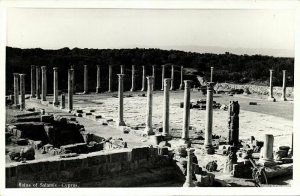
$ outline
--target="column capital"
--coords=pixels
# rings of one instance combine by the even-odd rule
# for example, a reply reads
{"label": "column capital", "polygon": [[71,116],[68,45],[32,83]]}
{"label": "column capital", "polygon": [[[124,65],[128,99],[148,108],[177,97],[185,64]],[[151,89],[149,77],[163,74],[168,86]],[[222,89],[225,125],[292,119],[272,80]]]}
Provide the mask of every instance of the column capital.
{"label": "column capital", "polygon": [[84,66],[85,68],[89,66],[85,64]]}
{"label": "column capital", "polygon": [[152,80],[155,78],[152,76],[146,76],[147,79],[151,81]]}
{"label": "column capital", "polygon": [[185,88],[190,88],[190,86],[192,82],[192,80],[184,80]]}
{"label": "column capital", "polygon": [[41,66],[42,71],[43,70],[46,70],[46,66]]}
{"label": "column capital", "polygon": [[18,77],[19,75],[19,73],[13,73],[14,77]]}
{"label": "column capital", "polygon": [[35,65],[31,65],[31,69],[35,69],[37,67]]}
{"label": "column capital", "polygon": [[74,69],[75,65],[71,65],[71,67],[70,65],[71,69]]}
{"label": "column capital", "polygon": [[56,71],[58,70],[58,67],[53,67],[53,70]]}
{"label": "column capital", "polygon": [[282,70],[282,72],[286,72],[286,70]]}
{"label": "column capital", "polygon": [[23,77],[27,74],[22,73],[18,75],[21,77],[22,76]]}
{"label": "column capital", "polygon": [[36,65],[37,66],[35,66],[37,70],[40,66]]}
{"label": "column capital", "polygon": [[102,66],[99,64],[96,65],[98,69],[100,67]]}
{"label": "column capital", "polygon": [[275,71],[273,69],[269,69],[270,73],[271,72]]}
{"label": "column capital", "polygon": [[172,78],[164,78],[164,86],[170,85],[171,79]]}

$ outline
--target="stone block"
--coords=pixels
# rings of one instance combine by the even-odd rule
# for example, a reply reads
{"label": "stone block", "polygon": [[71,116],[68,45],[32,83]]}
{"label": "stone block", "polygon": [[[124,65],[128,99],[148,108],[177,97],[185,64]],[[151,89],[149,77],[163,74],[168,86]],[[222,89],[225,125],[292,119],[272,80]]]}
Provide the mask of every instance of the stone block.
{"label": "stone block", "polygon": [[60,148],[62,152],[62,153],[67,152],[75,153],[79,154],[83,153],[87,153],[87,144],[85,143],[77,143],[75,144],[64,145],[60,147]]}
{"label": "stone block", "polygon": [[274,155],[275,160],[281,160],[282,158],[286,158],[288,154],[289,153],[285,150],[279,150],[275,152],[275,157]]}
{"label": "stone block", "polygon": [[149,147],[135,147],[133,148],[132,149],[132,161],[144,159],[147,159],[149,156]]}
{"label": "stone block", "polygon": [[19,138],[18,140],[17,138],[17,144],[20,145],[28,145],[28,141],[27,140],[23,138]]}
{"label": "stone block", "polygon": [[53,122],[54,119],[52,115],[41,115],[41,122],[45,122],[49,123]]}
{"label": "stone block", "polygon": [[77,113],[83,113],[83,110],[82,109],[78,109],[74,111]]}
{"label": "stone block", "polygon": [[88,116],[92,115],[92,113],[88,112],[86,112],[85,115]]}
{"label": "stone block", "polygon": [[281,160],[283,164],[286,164],[293,163],[293,158],[282,158]]}
{"label": "stone block", "polygon": [[290,148],[289,146],[281,146],[280,145],[279,150],[284,150],[288,152]]}
{"label": "stone block", "polygon": [[249,105],[257,105],[257,102],[249,102]]}
{"label": "stone block", "polygon": [[207,175],[195,174],[197,180],[196,185],[196,186],[201,187],[205,187],[212,186],[214,182],[215,176],[214,174],[209,173],[205,174]]}

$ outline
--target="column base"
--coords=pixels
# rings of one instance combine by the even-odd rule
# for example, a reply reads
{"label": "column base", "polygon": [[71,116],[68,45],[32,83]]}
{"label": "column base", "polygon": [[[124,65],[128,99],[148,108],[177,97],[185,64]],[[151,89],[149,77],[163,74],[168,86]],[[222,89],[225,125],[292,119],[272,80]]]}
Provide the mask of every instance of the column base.
{"label": "column base", "polygon": [[85,91],[81,94],[89,94],[89,92]]}
{"label": "column base", "polygon": [[126,126],[125,122],[123,121],[119,121],[115,123],[117,124],[115,125],[120,126]]}
{"label": "column base", "polygon": [[40,96],[36,96],[36,99],[41,99],[41,97]]}
{"label": "column base", "polygon": [[276,99],[273,97],[268,97],[268,101],[275,102],[276,102]]}
{"label": "column base", "polygon": [[205,145],[205,150],[206,154],[214,154],[214,150],[215,151],[212,145]]}
{"label": "column base", "polygon": [[185,182],[183,185],[183,187],[195,187],[195,186],[194,182],[190,182],[186,181]]}
{"label": "column base", "polygon": [[175,90],[173,86],[171,86],[170,89],[171,91]]}
{"label": "column base", "polygon": [[101,88],[100,87],[96,87],[96,93],[101,93]]}
{"label": "column base", "polygon": [[172,139],[172,136],[170,134],[162,133],[162,136],[164,141],[168,141]]}
{"label": "column base", "polygon": [[133,92],[136,90],[132,88],[131,87],[130,91]]}
{"label": "column base", "polygon": [[59,106],[60,102],[59,104],[59,101],[56,101],[56,103],[54,100],[53,105],[54,106]]}
{"label": "column base", "polygon": [[282,102],[283,101],[287,101],[288,100],[284,97],[281,97]]}
{"label": "column base", "polygon": [[153,135],[156,133],[154,133],[152,128],[148,127],[146,127],[144,131],[145,134],[149,135]]}
{"label": "column base", "polygon": [[36,96],[35,95],[31,95],[30,98],[33,99],[31,98],[36,98]]}
{"label": "column base", "polygon": [[142,87],[141,91],[145,91],[144,87],[143,89]]}
{"label": "column base", "polygon": [[182,84],[181,83],[178,90],[184,90],[184,89]]}

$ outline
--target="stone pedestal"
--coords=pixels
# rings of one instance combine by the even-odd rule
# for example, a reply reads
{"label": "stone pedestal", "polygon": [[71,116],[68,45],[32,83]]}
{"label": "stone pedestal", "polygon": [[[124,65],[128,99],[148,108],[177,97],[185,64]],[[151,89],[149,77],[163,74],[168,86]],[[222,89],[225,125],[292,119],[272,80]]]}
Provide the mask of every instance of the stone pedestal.
{"label": "stone pedestal", "polygon": [[73,110],[73,86],[74,88],[73,81],[74,76],[73,78],[74,71],[73,69],[69,69],[68,72],[68,108],[70,111]]}
{"label": "stone pedestal", "polygon": [[171,83],[170,90],[174,90],[174,65],[172,65],[171,68]]}
{"label": "stone pedestal", "polygon": [[286,96],[286,70],[282,70],[283,74],[283,82],[282,91],[282,95],[281,100],[283,101],[287,101]]}
{"label": "stone pedestal", "polygon": [[59,105],[58,94],[58,68],[56,67],[53,68],[54,73],[54,77],[53,82],[54,80],[53,87],[53,104],[54,106],[58,106]]}
{"label": "stone pedestal", "polygon": [[162,65],[162,86],[161,90],[164,90],[164,86],[165,72],[165,65]]}
{"label": "stone pedestal", "polygon": [[271,134],[265,134],[264,139],[264,144],[261,150],[261,158],[259,159],[259,163],[266,166],[269,165],[273,165],[274,163],[273,154],[273,150],[274,136]]}
{"label": "stone pedestal", "polygon": [[145,91],[145,83],[146,75],[145,70],[145,66],[142,66],[143,71],[142,74],[142,87],[141,91]]}
{"label": "stone pedestal", "polygon": [[61,109],[64,109],[65,107],[65,95],[63,92],[61,95]]}
{"label": "stone pedestal", "polygon": [[185,80],[184,83],[185,83],[184,100],[184,105],[183,122],[182,136],[181,138],[184,143],[188,143],[189,139],[189,133],[190,115],[190,86],[192,81],[190,80]]}
{"label": "stone pedestal", "polygon": [[17,105],[15,106],[19,105],[19,74],[17,73],[13,73],[14,79],[14,105]]}
{"label": "stone pedestal", "polygon": [[47,87],[47,81],[46,70],[46,66],[42,66],[41,68],[42,72],[42,101],[46,101]]}
{"label": "stone pedestal", "polygon": [[88,94],[89,93],[88,88],[88,66],[86,65],[84,65],[84,90],[83,94]]}
{"label": "stone pedestal", "polygon": [[40,96],[41,91],[41,87],[40,76],[41,75],[40,72],[40,67],[38,66],[36,66],[36,99],[41,99],[41,94]]}
{"label": "stone pedestal", "polygon": [[31,65],[31,98],[35,98],[36,96],[36,67],[35,65]]}
{"label": "stone pedestal", "polygon": [[109,65],[109,83],[108,92],[112,92],[112,65]]}
{"label": "stone pedestal", "polygon": [[213,82],[213,75],[214,67],[211,67],[211,73],[210,82]]}
{"label": "stone pedestal", "polygon": [[117,123],[116,121],[117,126],[126,126],[126,125],[123,119],[123,86],[124,74],[117,74],[118,76],[119,81],[118,90],[119,105],[118,108],[118,118]]}
{"label": "stone pedestal", "polygon": [[20,76],[20,110],[24,110],[25,108],[25,74],[19,74]]}
{"label": "stone pedestal", "polygon": [[132,85],[130,90],[131,92],[135,91],[135,65],[132,65]]}
{"label": "stone pedestal", "polygon": [[273,85],[272,80],[273,70],[270,70],[270,84],[269,95],[268,100],[274,102],[277,100],[273,97]]}
{"label": "stone pedestal", "polygon": [[190,148],[188,148],[187,150],[186,148],[187,154],[187,171],[186,180],[184,184],[183,183],[183,187],[195,187],[195,185],[193,181],[193,171],[192,162],[193,164],[192,160],[193,156],[195,150]]}
{"label": "stone pedestal", "polygon": [[180,79],[181,82],[180,83],[179,90],[183,90],[184,89],[183,78],[183,66],[181,66],[181,73],[180,71],[181,77],[181,81]]}
{"label": "stone pedestal", "polygon": [[152,87],[153,85],[153,89],[151,90],[155,91],[155,65],[152,65],[152,71],[153,83]]}
{"label": "stone pedestal", "polygon": [[152,115],[153,99],[153,76],[148,76],[147,79],[148,86],[147,91],[147,107],[146,120],[146,124],[145,133],[148,135],[153,135],[154,133],[152,127]]}
{"label": "stone pedestal", "polygon": [[167,138],[170,137],[169,130],[169,92],[171,79],[170,78],[166,78],[165,80],[164,78],[164,95],[163,112],[163,130],[162,135]]}
{"label": "stone pedestal", "polygon": [[101,76],[100,67],[101,69],[100,65],[97,65],[97,80],[96,93],[100,93],[101,91],[101,85],[100,83],[101,79],[100,81]]}
{"label": "stone pedestal", "polygon": [[213,115],[213,90],[214,83],[212,82],[208,82],[207,86],[207,90],[206,109],[206,116],[205,135],[205,139],[204,143],[207,155],[208,154],[214,154],[214,149],[212,145],[212,133]]}

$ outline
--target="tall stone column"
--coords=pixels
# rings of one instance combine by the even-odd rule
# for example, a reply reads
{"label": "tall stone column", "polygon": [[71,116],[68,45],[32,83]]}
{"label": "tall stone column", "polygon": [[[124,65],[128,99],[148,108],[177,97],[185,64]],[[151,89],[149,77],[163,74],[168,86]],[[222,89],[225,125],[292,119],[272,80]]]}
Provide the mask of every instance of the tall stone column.
{"label": "tall stone column", "polygon": [[276,100],[273,96],[273,85],[272,80],[273,70],[270,70],[270,84],[269,95],[268,100],[271,101],[275,102]]}
{"label": "tall stone column", "polygon": [[108,92],[112,92],[112,67],[113,66],[109,65],[109,83]]}
{"label": "tall stone column", "polygon": [[101,91],[101,74],[100,70],[101,66],[99,65],[97,65],[97,80],[96,93],[100,93]]}
{"label": "tall stone column", "polygon": [[208,82],[207,86],[207,90],[206,109],[206,116],[205,135],[205,139],[204,143],[207,155],[208,154],[214,154],[214,149],[212,145],[212,133],[213,115],[213,90],[214,83],[212,82]]}
{"label": "tall stone column", "polygon": [[152,127],[152,115],[153,99],[153,76],[148,76],[147,79],[148,86],[147,91],[147,105],[146,122],[145,134],[150,135],[154,134]]}
{"label": "tall stone column", "polygon": [[151,90],[155,91],[155,65],[152,65],[152,70],[153,84],[153,89]]}
{"label": "tall stone column", "polygon": [[165,65],[162,65],[162,86],[161,90],[164,90],[164,86],[165,72]]}
{"label": "tall stone column", "polygon": [[56,67],[53,68],[54,73],[53,86],[53,105],[55,106],[59,105],[58,96],[58,68]]}
{"label": "tall stone column", "polygon": [[73,81],[72,79],[73,83],[73,94],[77,93],[76,92],[76,88],[75,79],[75,65],[71,65],[71,69],[73,69]]}
{"label": "tall stone column", "polygon": [[35,98],[36,96],[36,68],[35,70],[36,66],[35,65],[31,65],[31,98]]}
{"label": "tall stone column", "polygon": [[210,82],[213,82],[213,75],[214,67],[211,67],[211,73]]}
{"label": "tall stone column", "polygon": [[171,68],[171,85],[170,90],[174,90],[174,65],[172,65]]}
{"label": "tall stone column", "polygon": [[86,65],[84,65],[84,90],[83,94],[88,94],[88,66]]}
{"label": "tall stone column", "polygon": [[273,150],[274,136],[271,134],[265,134],[264,139],[264,144],[261,150],[261,157],[259,161],[259,163],[263,164],[264,165],[270,165],[274,164],[273,154]]}
{"label": "tall stone column", "polygon": [[19,74],[17,73],[13,73],[14,79],[14,104],[17,106],[19,103]]}
{"label": "tall stone column", "polygon": [[186,180],[184,184],[183,183],[183,187],[195,187],[195,184],[193,182],[193,162],[192,160],[195,149],[188,148],[186,149],[187,153],[187,169]]}
{"label": "tall stone column", "polygon": [[132,65],[132,85],[130,90],[131,92],[135,91],[135,65]]}
{"label": "tall stone column", "polygon": [[189,139],[189,133],[190,115],[190,90],[191,80],[185,80],[184,83],[185,83],[184,100],[184,105],[183,122],[182,135],[182,139],[184,143],[188,143]]}
{"label": "tall stone column", "polygon": [[145,91],[145,83],[146,75],[145,71],[145,67],[143,64],[142,69],[143,69],[142,78],[142,87],[141,91]]}
{"label": "tall stone column", "polygon": [[65,95],[63,92],[61,95],[61,109],[64,109],[65,107]]}
{"label": "tall stone column", "polygon": [[179,90],[183,90],[184,89],[183,78],[183,66],[181,66],[181,73],[180,71],[181,75],[181,80],[179,81],[181,81],[180,85]]}
{"label": "tall stone column", "polygon": [[36,99],[41,99],[41,94],[40,96],[41,91],[41,87],[40,76],[41,75],[40,72],[40,67],[38,66],[36,66]]}
{"label": "tall stone column", "polygon": [[169,78],[165,78],[164,81],[164,95],[163,112],[163,130],[162,135],[168,138],[170,136],[169,133],[169,92],[171,79]]}
{"label": "tall stone column", "polygon": [[74,76],[73,78],[74,71],[73,69],[69,69],[68,72],[68,108],[70,111],[73,110],[73,89],[74,87],[73,82]]}
{"label": "tall stone column", "polygon": [[118,117],[117,126],[126,126],[126,125],[123,119],[123,84],[124,76],[126,75],[122,74],[117,74],[118,76],[119,81],[118,90],[119,105],[118,108]]}
{"label": "tall stone column", "polygon": [[120,65],[120,72],[121,74],[125,74],[124,71],[124,65]]}
{"label": "tall stone column", "polygon": [[283,74],[283,82],[282,91],[282,95],[281,100],[283,101],[287,101],[286,96],[286,70],[282,70]]}
{"label": "tall stone column", "polygon": [[25,74],[20,74],[20,110],[24,110],[25,108]]}
{"label": "tall stone column", "polygon": [[42,101],[46,101],[46,97],[47,91],[46,93],[47,89],[47,85],[46,70],[46,66],[42,66],[41,68],[42,74]]}

